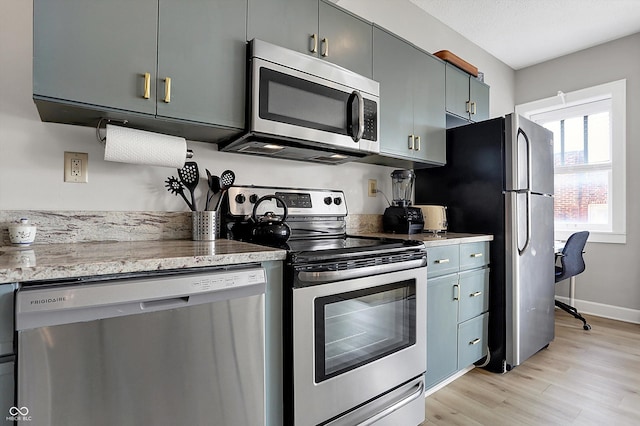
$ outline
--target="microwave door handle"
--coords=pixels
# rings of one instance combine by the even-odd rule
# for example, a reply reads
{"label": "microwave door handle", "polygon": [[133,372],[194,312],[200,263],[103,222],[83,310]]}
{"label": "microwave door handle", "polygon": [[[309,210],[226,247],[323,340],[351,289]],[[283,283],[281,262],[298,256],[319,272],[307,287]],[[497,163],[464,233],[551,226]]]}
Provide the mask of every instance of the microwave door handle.
{"label": "microwave door handle", "polygon": [[[364,131],[364,101],[360,91],[354,90],[348,98],[347,113],[348,133],[352,138],[355,143],[359,142],[363,135]],[[357,99],[357,123],[354,123],[353,105]]]}

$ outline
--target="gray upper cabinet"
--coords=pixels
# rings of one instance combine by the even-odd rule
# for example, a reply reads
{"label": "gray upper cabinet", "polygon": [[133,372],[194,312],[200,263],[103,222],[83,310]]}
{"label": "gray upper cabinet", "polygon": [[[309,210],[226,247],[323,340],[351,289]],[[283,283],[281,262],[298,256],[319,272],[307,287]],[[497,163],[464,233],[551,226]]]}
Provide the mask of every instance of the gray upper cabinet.
{"label": "gray upper cabinet", "polygon": [[329,3],[319,1],[319,15],[320,57],[366,77],[372,78],[373,51],[372,24]]}
{"label": "gray upper cabinet", "polygon": [[161,0],[159,12],[158,55],[158,69],[155,83],[157,87],[157,116],[168,117],[240,128],[244,127],[245,82],[246,46],[245,40],[246,0],[228,0],[180,2]]}
{"label": "gray upper cabinet", "polygon": [[374,79],[380,83],[380,143],[381,155],[429,165],[442,165],[446,163],[445,98],[444,63],[379,27],[374,27]]}
{"label": "gray upper cabinet", "polygon": [[[43,120],[95,125],[98,117],[127,118],[132,126],[181,135],[196,140],[214,140],[212,128],[219,128],[222,133],[237,132],[244,126],[244,102],[246,47],[246,0],[215,0],[207,2],[193,1],[177,3],[164,0],[147,0],[102,2],[97,0],[34,0],[34,96]],[[56,103],[66,105],[57,108]]]}
{"label": "gray upper cabinet", "polygon": [[485,120],[489,118],[489,86],[478,80],[467,73],[450,64],[446,64],[446,110],[450,117],[448,117],[448,127],[451,127],[469,122],[477,122]]}
{"label": "gray upper cabinet", "polygon": [[314,43],[312,38],[315,33],[317,39],[318,17],[318,0],[248,0],[247,41],[256,38],[303,53],[310,54]]}
{"label": "gray upper cabinet", "polygon": [[[150,82],[156,70],[158,0],[139,0],[134,2],[117,0],[107,2],[80,0],[34,0],[34,33],[33,86],[34,96],[38,96],[149,114],[155,114],[156,85]],[[149,99],[144,99],[145,73],[149,73]]]}
{"label": "gray upper cabinet", "polygon": [[247,40],[257,38],[287,48],[324,59],[367,77],[372,77],[372,24],[332,4],[320,0],[299,0],[294,2],[286,0],[248,0],[248,15]]}

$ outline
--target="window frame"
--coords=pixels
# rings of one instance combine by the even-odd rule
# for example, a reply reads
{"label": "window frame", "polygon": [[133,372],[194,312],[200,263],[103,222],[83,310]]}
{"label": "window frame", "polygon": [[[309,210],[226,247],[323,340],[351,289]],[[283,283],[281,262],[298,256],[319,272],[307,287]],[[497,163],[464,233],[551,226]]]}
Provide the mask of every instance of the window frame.
{"label": "window frame", "polygon": [[[597,225],[592,228],[575,226],[575,229],[555,229],[555,240],[565,240],[573,233],[583,228],[590,230],[590,242],[617,243],[626,243],[626,78],[608,83],[566,93],[559,91],[556,96],[516,105],[515,112],[533,121],[532,117],[536,115],[578,106],[611,98],[611,183],[610,194],[611,200],[612,226],[610,231],[601,230]],[[574,169],[579,171],[579,166]]]}

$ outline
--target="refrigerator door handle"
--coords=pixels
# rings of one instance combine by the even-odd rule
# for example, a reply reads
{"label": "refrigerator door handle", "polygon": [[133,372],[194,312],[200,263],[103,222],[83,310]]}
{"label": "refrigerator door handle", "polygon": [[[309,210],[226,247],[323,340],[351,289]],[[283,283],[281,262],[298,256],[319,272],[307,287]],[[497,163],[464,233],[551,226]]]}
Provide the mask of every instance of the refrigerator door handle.
{"label": "refrigerator door handle", "polygon": [[526,217],[526,237],[524,245],[521,249],[518,240],[518,250],[520,257],[525,252],[529,245],[531,240],[531,222],[532,218],[531,205],[531,192],[526,190],[526,210],[527,208]]}
{"label": "refrigerator door handle", "polygon": [[532,173],[532,159],[531,144],[528,137],[522,128],[518,128],[518,138],[521,134],[523,136],[526,144],[527,164],[527,185],[525,189],[528,191],[531,191]]}

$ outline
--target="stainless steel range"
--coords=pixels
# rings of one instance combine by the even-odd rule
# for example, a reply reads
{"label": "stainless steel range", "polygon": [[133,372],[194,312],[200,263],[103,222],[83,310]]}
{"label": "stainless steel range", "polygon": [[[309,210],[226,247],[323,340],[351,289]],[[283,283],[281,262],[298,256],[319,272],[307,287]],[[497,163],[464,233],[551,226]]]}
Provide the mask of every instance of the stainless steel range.
{"label": "stainless steel range", "polygon": [[233,239],[251,239],[251,216],[255,201],[266,195],[275,195],[271,205],[260,203],[259,208],[277,214],[287,208],[287,223],[291,228],[291,236],[284,246],[288,251],[283,292],[284,394],[284,425],[417,425],[424,421],[424,374],[426,367],[426,252],[423,242],[347,236],[346,231],[346,203],[343,191],[237,186],[229,190],[230,221],[226,224]]}

